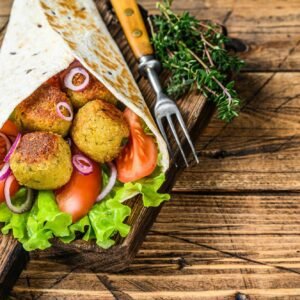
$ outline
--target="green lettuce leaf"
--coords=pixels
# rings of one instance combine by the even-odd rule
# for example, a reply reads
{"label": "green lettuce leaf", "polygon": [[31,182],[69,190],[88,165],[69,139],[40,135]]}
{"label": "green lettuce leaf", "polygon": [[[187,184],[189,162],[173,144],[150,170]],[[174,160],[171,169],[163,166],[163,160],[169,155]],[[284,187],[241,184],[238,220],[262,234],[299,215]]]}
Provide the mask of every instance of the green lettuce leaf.
{"label": "green lettuce leaf", "polygon": [[150,177],[148,177],[135,182],[125,183],[124,185],[115,187],[114,190],[115,193],[114,198],[117,201],[124,201],[133,197],[138,194],[142,194],[143,203],[145,207],[158,207],[162,202],[170,200],[170,194],[162,194],[158,192],[159,188],[161,187],[165,180],[165,174],[161,173],[157,175],[155,174]]}
{"label": "green lettuce leaf", "polygon": [[22,243],[25,250],[30,251],[38,249],[43,250],[51,246],[51,239],[54,237],[68,237],[71,233],[69,228],[72,224],[72,219],[70,215],[61,212],[58,207],[53,192],[47,191],[40,191],[33,207],[30,212],[22,214],[15,214],[10,211],[5,204],[0,204],[0,223],[4,223],[4,227],[1,230],[3,234],[8,234],[11,230],[14,237]]}
{"label": "green lettuce leaf", "polygon": [[65,243],[69,243],[76,239],[76,233],[80,233],[84,234],[82,238],[83,240],[88,241],[94,239],[95,239],[95,234],[91,225],[90,220],[88,216],[85,216],[77,222],[73,224],[70,226],[69,227],[70,234],[67,236],[62,237],[59,239]]}
{"label": "green lettuce leaf", "polygon": [[[0,204],[0,223],[3,224],[1,230],[3,234],[7,234],[12,231],[13,236],[21,242],[25,250],[30,251],[38,249],[42,250],[51,247],[52,239],[57,238],[66,243],[70,243],[78,238],[88,241],[95,239],[97,244],[102,248],[107,249],[115,244],[114,237],[118,234],[125,238],[129,233],[131,227],[125,223],[131,212],[131,208],[123,203],[128,199],[138,194],[142,195],[144,206],[148,207],[153,206],[158,207],[162,202],[170,199],[169,194],[160,194],[158,191],[165,180],[165,175],[160,172],[159,166],[156,171],[151,176],[138,181],[124,184],[117,182],[114,188],[108,196],[101,202],[94,205],[89,214],[74,224],[70,215],[60,211],[55,199],[55,194],[51,191],[39,191],[35,202],[30,212],[19,215],[11,212],[4,203]],[[17,202],[22,202],[26,196],[26,189],[21,189],[13,199]],[[108,180],[108,170],[104,168],[103,180],[105,185]]]}
{"label": "green lettuce leaf", "polygon": [[116,243],[112,238],[118,232],[122,237],[126,237],[130,230],[130,226],[124,223],[125,219],[131,214],[131,208],[125,205],[114,199],[110,199],[95,205],[89,213],[89,218],[96,236],[96,243],[101,247],[105,249],[110,247]]}
{"label": "green lettuce leaf", "polygon": [[[160,194],[158,191],[164,182],[166,176],[157,169],[152,176],[142,179],[138,181],[124,184],[118,182],[110,194],[100,203],[95,205],[89,213],[89,218],[96,236],[96,241],[99,246],[106,249],[115,244],[113,238],[116,233],[118,233],[123,237],[127,237],[131,227],[124,223],[126,219],[131,213],[131,209],[122,203],[138,194],[142,194],[143,203],[145,207],[158,207],[161,203],[170,199],[170,194]],[[106,179],[105,174],[103,179]]]}

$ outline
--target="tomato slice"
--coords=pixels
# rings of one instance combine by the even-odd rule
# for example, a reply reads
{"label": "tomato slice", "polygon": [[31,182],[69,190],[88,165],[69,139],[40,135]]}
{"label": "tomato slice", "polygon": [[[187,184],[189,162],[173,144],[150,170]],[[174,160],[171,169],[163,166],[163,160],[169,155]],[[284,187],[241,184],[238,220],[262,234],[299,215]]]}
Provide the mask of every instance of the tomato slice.
{"label": "tomato slice", "polygon": [[[20,187],[19,183],[17,181],[15,177],[10,187],[10,196],[12,197],[16,194]],[[2,179],[4,180],[0,180],[0,203],[5,202],[4,188],[6,179]]]}
{"label": "tomato slice", "polygon": [[73,223],[79,220],[83,217],[88,213],[95,203],[98,195],[100,194],[102,182],[102,175],[100,167],[96,162],[92,162],[93,164],[93,172],[88,175],[83,175],[74,168],[72,176],[69,182],[65,186],[61,188],[56,191],[56,200],[61,211],[71,214]]}
{"label": "tomato slice", "polygon": [[141,122],[140,118],[133,112],[128,108],[124,111],[124,115],[130,127],[130,133],[131,133],[128,144],[125,147],[118,158],[117,157],[116,162],[118,173],[118,177],[119,181],[125,183],[137,180],[143,178],[152,174],[155,169],[157,165],[158,154],[158,150],[154,140],[151,136],[145,134]]}
{"label": "tomato slice", "polygon": [[4,164],[4,162],[3,161],[7,153],[7,150],[5,141],[1,136],[0,138],[0,170],[1,170]]}
{"label": "tomato slice", "polygon": [[0,131],[3,133],[9,136],[17,137],[16,136],[18,135],[19,131],[17,127],[11,120],[7,120],[4,124],[2,128],[1,127]]}
{"label": "tomato slice", "polygon": [[[7,120],[4,124],[2,128],[1,127],[0,132],[6,135],[11,141],[12,142],[14,141],[19,132],[17,127],[11,120]],[[4,159],[7,152],[6,144],[4,138],[0,137],[0,169],[2,168],[3,164],[3,159]]]}
{"label": "tomato slice", "polygon": [[[7,120],[4,124],[0,131],[9,137],[13,138],[17,136],[19,132],[17,127],[11,120]],[[0,162],[1,160],[0,166],[0,170],[4,165],[3,161],[7,153],[6,144],[4,139],[0,137]],[[19,190],[20,186],[15,177],[10,188],[10,193],[11,197],[15,195],[18,190]],[[6,179],[2,179],[4,180],[0,180],[0,203],[5,202],[4,189],[4,187]]]}

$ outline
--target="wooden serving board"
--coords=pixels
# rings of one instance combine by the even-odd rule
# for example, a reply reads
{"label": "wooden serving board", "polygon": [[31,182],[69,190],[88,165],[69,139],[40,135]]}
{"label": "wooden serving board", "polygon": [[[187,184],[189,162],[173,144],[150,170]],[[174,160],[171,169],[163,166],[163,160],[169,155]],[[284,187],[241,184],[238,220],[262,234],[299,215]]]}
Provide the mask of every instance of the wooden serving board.
{"label": "wooden serving board", "polygon": [[[125,239],[117,238],[117,245],[108,250],[103,250],[97,247],[95,243],[89,243],[82,241],[76,241],[69,245],[64,244],[56,241],[51,249],[44,251],[35,251],[29,255],[24,251],[19,243],[9,236],[0,236],[0,299],[2,299],[4,294],[11,288],[26,263],[28,256],[36,258],[45,257],[68,264],[72,264],[74,269],[82,265],[88,266],[94,271],[118,272],[126,268],[135,256],[141,245],[148,231],[154,222],[161,208],[145,208],[142,203],[141,198],[138,196],[130,200],[126,203],[132,207],[132,213],[127,222],[132,226],[130,233]],[[155,97],[147,80],[141,77],[138,72],[138,66],[131,51],[115,16],[112,11],[111,7],[106,1],[96,0],[98,8],[106,23],[112,35],[121,49],[149,106],[153,105]],[[207,103],[203,96],[193,92],[177,102],[186,122],[189,130],[193,139],[198,136],[212,115],[213,107]],[[179,157],[179,169],[172,164],[167,175],[167,180],[162,189],[162,192],[170,192],[178,176],[182,172],[181,162],[177,151],[174,151],[175,157]],[[162,80],[166,79],[167,75],[162,74]],[[0,33],[0,43],[4,34]],[[189,152],[189,148],[185,144],[185,149]],[[194,162],[191,159],[191,166]]]}

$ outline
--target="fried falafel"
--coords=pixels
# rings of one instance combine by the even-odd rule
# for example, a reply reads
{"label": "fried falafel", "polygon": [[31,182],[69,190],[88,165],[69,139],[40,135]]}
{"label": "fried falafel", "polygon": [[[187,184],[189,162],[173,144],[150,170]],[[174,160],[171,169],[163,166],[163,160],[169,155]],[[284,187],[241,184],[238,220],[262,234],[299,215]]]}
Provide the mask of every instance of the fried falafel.
{"label": "fried falafel", "polygon": [[[73,91],[69,89],[66,89],[67,94],[71,101],[74,107],[78,109],[82,107],[87,103],[90,101],[97,100],[104,100],[113,104],[117,104],[117,100],[114,96],[101,82],[97,80],[94,76],[90,75],[90,81],[88,86],[82,91]],[[73,82],[76,85],[80,85],[84,79],[83,75],[79,74],[74,77]]]}
{"label": "fried falafel", "polygon": [[[17,106],[12,115],[12,119],[22,132],[46,131],[66,136],[68,133],[71,126],[71,121],[67,121],[60,117],[57,111],[57,103],[63,102],[71,107],[71,102],[68,98],[65,93],[61,91],[59,87],[46,84],[44,84],[31,95]],[[65,109],[60,110],[64,115],[68,116],[69,112]]]}
{"label": "fried falafel", "polygon": [[95,161],[102,163],[111,161],[118,156],[126,143],[130,134],[129,127],[121,111],[111,104],[100,100],[96,100],[87,103],[86,105],[79,110],[74,120],[71,132],[72,137],[74,142],[80,150]]}
{"label": "fried falafel", "polygon": [[44,132],[35,132],[26,134],[22,137],[18,147],[12,155],[10,161],[10,165],[13,173],[17,180],[20,184],[37,190],[52,189],[56,189],[61,187],[69,181],[71,177],[73,169],[71,159],[71,151],[67,142],[60,136],[52,133]]}

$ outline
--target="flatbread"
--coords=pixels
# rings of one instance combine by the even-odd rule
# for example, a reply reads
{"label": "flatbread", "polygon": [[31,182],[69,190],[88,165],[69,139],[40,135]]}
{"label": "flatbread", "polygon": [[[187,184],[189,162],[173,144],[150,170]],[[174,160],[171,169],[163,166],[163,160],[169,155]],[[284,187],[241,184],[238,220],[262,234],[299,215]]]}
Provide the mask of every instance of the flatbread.
{"label": "flatbread", "polygon": [[169,157],[167,147],[157,127],[138,87],[119,49],[107,29],[99,13],[95,4],[92,0],[15,0],[13,6],[10,20],[0,53],[0,127],[7,120],[17,105],[25,99],[50,78],[65,69],[76,59],[106,87],[121,102],[128,107],[143,119],[156,138],[160,153],[162,158],[161,163],[164,172],[169,168]]}

